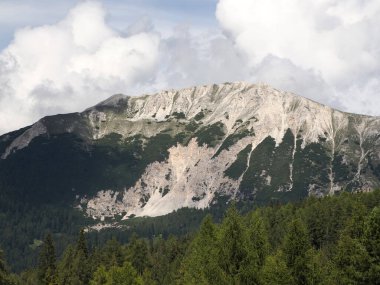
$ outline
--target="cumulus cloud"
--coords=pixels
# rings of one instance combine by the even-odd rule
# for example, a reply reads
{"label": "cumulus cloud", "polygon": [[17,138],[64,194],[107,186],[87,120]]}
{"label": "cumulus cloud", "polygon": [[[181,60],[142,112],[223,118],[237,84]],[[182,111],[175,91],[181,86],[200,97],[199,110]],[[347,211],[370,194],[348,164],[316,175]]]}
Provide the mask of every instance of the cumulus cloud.
{"label": "cumulus cloud", "polygon": [[100,3],[96,2],[83,2],[71,10],[63,20],[53,25],[49,25],[32,28],[27,27],[17,31],[11,44],[0,53],[0,82],[1,86],[0,99],[0,133],[9,130],[15,129],[39,119],[43,115],[80,110],[91,105],[114,93],[126,92],[149,81],[156,67],[159,50],[160,38],[158,34],[150,30],[146,31],[142,27],[129,35],[124,35],[110,28],[105,21],[105,13]]}
{"label": "cumulus cloud", "polygon": [[166,88],[179,88],[194,85],[233,81],[241,80],[246,77],[249,71],[245,63],[246,59],[244,55],[237,51],[231,42],[220,34],[212,31],[199,34],[192,34],[188,27],[182,26],[178,26],[174,31],[171,36],[162,40],[161,45],[161,57],[160,59],[161,65],[156,78],[157,85],[157,89]]}
{"label": "cumulus cloud", "polygon": [[[353,111],[375,113],[379,114],[376,105],[366,106],[367,98],[376,100],[380,96],[379,89],[373,88],[380,72],[380,2],[376,0],[307,0],[220,0],[218,4],[216,14],[219,21],[226,34],[233,40],[237,48],[246,53],[249,59],[249,64],[254,70],[254,78],[263,78],[268,82],[281,86],[325,103],[334,103],[345,109]],[[312,89],[318,89],[316,93]]]}
{"label": "cumulus cloud", "polygon": [[167,29],[162,33],[158,32],[151,19],[146,16],[132,23],[125,19],[129,26],[117,31],[108,24],[105,10],[99,2],[84,1],[72,8],[64,18],[56,24],[25,28],[16,31],[13,41],[0,53],[0,134],[32,123],[45,115],[82,110],[116,93],[132,95],[151,92],[167,88],[178,88],[196,85],[242,80],[269,83],[280,89],[287,90],[346,111],[379,115],[380,93],[380,1],[374,0],[219,0],[216,11],[220,27],[210,26],[203,29],[195,28],[173,22],[173,30]]}
{"label": "cumulus cloud", "polygon": [[[291,60],[277,57],[272,55],[268,55],[258,64],[251,68],[251,76],[250,81],[257,82],[269,83],[280,89],[296,93],[308,98],[315,99],[320,102],[333,102],[332,94],[334,94],[334,90],[322,79],[320,74],[311,69],[304,69],[295,65]],[[335,107],[343,108],[343,106],[338,102],[334,102]]]}
{"label": "cumulus cloud", "polygon": [[207,30],[195,33],[186,25],[175,25],[165,38],[157,31],[149,17],[145,16],[130,25],[121,32],[113,29],[107,24],[105,10],[99,2],[83,2],[71,10],[63,20],[53,25],[48,25],[31,28],[27,27],[17,31],[11,44],[0,53],[0,133],[22,127],[33,122],[46,115],[67,112],[79,111],[96,103],[115,93],[121,93],[132,95],[168,88],[180,88],[194,85],[247,79],[249,72],[246,56],[235,48],[234,44],[218,30]]}
{"label": "cumulus cloud", "polygon": [[338,94],[338,98],[344,98],[344,109],[348,110],[351,112],[365,114],[380,115],[379,109],[380,103],[380,74],[375,78],[370,78],[364,85],[360,86],[356,84],[352,84],[346,92]]}

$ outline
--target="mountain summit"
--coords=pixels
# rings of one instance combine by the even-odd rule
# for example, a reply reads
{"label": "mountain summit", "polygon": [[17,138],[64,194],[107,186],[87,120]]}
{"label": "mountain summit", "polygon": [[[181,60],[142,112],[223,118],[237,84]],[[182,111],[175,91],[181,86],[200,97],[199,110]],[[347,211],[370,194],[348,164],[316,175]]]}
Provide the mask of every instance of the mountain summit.
{"label": "mountain summit", "polygon": [[125,218],[133,216],[157,216],[166,214],[183,207],[205,208],[229,199],[236,199],[258,204],[296,200],[310,195],[321,196],[343,191],[366,191],[380,186],[380,118],[342,112],[288,92],[283,92],[266,85],[255,85],[238,82],[163,91],[156,94],[133,97],[121,95],[115,95],[83,112],[45,117],[33,125],[0,137],[0,181],[9,191],[9,195],[16,195],[29,202],[44,203],[66,203],[80,208],[88,215],[98,219],[120,215]]}

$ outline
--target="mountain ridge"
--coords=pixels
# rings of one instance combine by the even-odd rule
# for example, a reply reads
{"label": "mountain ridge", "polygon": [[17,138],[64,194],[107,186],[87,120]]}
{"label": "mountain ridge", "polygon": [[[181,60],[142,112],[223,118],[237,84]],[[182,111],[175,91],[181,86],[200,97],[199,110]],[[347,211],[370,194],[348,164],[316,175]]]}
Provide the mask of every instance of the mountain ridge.
{"label": "mountain ridge", "polygon": [[[207,89],[214,87],[220,88],[227,85],[234,86],[243,86],[251,88],[258,87],[269,88],[274,91],[298,98],[306,100],[325,108],[328,108],[337,112],[349,115],[360,116],[366,118],[380,119],[380,116],[373,116],[342,111],[308,98],[295,94],[291,92],[284,92],[272,87],[266,83],[253,84],[243,81],[239,81],[230,83],[228,82],[220,84],[216,84],[197,86],[193,86],[185,88],[177,89],[166,89],[156,93],[150,94],[144,94],[135,96],[120,94],[111,95],[111,96],[93,106],[88,108],[81,112],[77,112],[60,114],[45,116],[35,123],[29,126],[30,127],[36,126],[36,137],[40,134],[42,128],[44,127],[42,122],[47,119],[53,117],[64,115],[68,115],[72,114],[79,115],[83,114],[87,112],[94,111],[98,108],[107,107],[116,107],[118,102],[123,101],[127,101],[131,98],[135,100],[144,99],[148,97],[155,97],[170,93],[179,93],[189,91],[194,91],[200,88]],[[2,154],[3,159],[5,154]],[[0,136],[8,135],[6,134]]]}
{"label": "mountain ridge", "polygon": [[218,202],[218,196],[227,196],[231,199],[242,199],[256,202],[277,199],[285,201],[310,195],[330,195],[340,191],[364,191],[380,186],[380,118],[343,112],[294,94],[281,91],[264,84],[251,84],[244,82],[236,82],[162,91],[152,95],[131,96],[115,95],[82,112],[45,117],[14,138],[4,139],[8,135],[0,136],[0,142],[7,146],[0,149],[2,161],[27,148],[34,139],[41,137],[48,138],[65,134],[71,134],[80,139],[85,154],[91,154],[93,148],[109,149],[126,155],[126,161],[117,161],[117,167],[111,159],[103,171],[110,171],[107,175],[121,181],[116,188],[111,181],[104,184],[109,186],[95,189],[88,194],[84,191],[76,195],[76,205],[90,216],[99,219],[121,215],[125,218],[132,216],[154,216],[166,214],[182,207],[204,208]]}

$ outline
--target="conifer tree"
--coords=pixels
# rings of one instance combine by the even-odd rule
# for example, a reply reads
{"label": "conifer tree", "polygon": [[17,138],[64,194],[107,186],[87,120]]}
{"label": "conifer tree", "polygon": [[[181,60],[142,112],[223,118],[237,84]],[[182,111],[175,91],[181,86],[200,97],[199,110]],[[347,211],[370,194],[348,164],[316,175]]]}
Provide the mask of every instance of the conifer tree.
{"label": "conifer tree", "polygon": [[337,276],[338,284],[370,284],[368,282],[367,275],[369,267],[370,257],[365,247],[361,243],[358,239],[354,239],[346,235],[342,235],[337,245],[336,254],[334,258],[335,264],[337,268]]}
{"label": "conifer tree", "polygon": [[144,270],[147,266],[148,249],[147,245],[145,241],[141,239],[139,239],[135,236],[133,236],[129,246],[129,259],[134,267],[140,275],[142,275],[144,271]]}
{"label": "conifer tree", "polygon": [[111,266],[107,272],[104,266],[100,266],[94,274],[93,278],[90,282],[90,285],[143,285],[143,279],[139,276],[137,272],[133,267],[131,263],[126,262],[121,266]]}
{"label": "conifer tree", "polygon": [[178,284],[228,284],[227,277],[220,267],[218,261],[218,252],[217,229],[215,225],[213,224],[211,215],[207,215],[204,219],[198,233],[190,245],[186,255],[181,265],[181,276],[177,283]]}
{"label": "conifer tree", "polygon": [[86,241],[84,229],[81,229],[79,234],[79,238],[78,238],[76,250],[77,254],[79,253],[83,255],[87,260],[88,256],[88,252],[87,243]]}
{"label": "conifer tree", "polygon": [[259,284],[264,285],[279,285],[277,284],[286,285],[291,285],[295,284],[295,282],[288,267],[287,266],[281,250],[274,255],[267,256],[265,260],[264,264],[260,271],[259,278],[260,281]]}
{"label": "conifer tree", "polygon": [[325,257],[321,251],[318,251],[311,247],[306,253],[305,261],[306,267],[304,275],[305,275],[306,284],[311,285],[336,285],[336,280],[332,278],[332,265],[330,261]]}
{"label": "conifer tree", "polygon": [[76,247],[75,257],[73,261],[74,268],[76,268],[76,273],[79,280],[84,284],[88,284],[89,281],[91,276],[91,269],[89,259],[89,255],[88,250],[84,229],[81,229],[79,235],[79,236]]}
{"label": "conifer tree", "polygon": [[364,232],[365,244],[368,251],[371,257],[375,259],[375,261],[380,262],[380,207],[375,207],[371,212],[368,217],[365,223],[365,228]]}
{"label": "conifer tree", "polygon": [[105,245],[102,249],[102,252],[104,256],[105,260],[103,261],[106,265],[108,267],[113,265],[114,266],[122,266],[125,259],[125,251],[124,249],[118,241],[114,238],[110,239],[112,240],[107,241]]}
{"label": "conifer tree", "polygon": [[148,284],[151,285],[158,285],[159,283],[154,279],[152,274],[152,270],[148,269],[145,269],[141,278],[142,278],[142,283],[148,285]]}
{"label": "conifer tree", "polygon": [[0,285],[13,285],[15,284],[11,278],[11,277],[7,269],[7,266],[4,257],[3,251],[0,248]]}
{"label": "conifer tree", "polygon": [[38,278],[40,283],[49,285],[57,283],[56,268],[56,259],[55,250],[52,237],[50,233],[46,237],[42,246],[39,257],[38,270]]}
{"label": "conifer tree", "polygon": [[240,276],[241,281],[245,284],[259,284],[259,272],[262,266],[264,265],[265,259],[269,252],[269,244],[267,232],[263,220],[260,216],[258,212],[254,212],[248,216],[248,228],[246,231],[246,235],[247,257],[242,266]]}
{"label": "conifer tree", "polygon": [[307,278],[306,274],[307,270],[307,264],[308,260],[307,256],[307,252],[311,247],[306,227],[302,221],[298,218],[292,221],[289,226],[288,232],[284,239],[283,251],[286,263],[292,273],[293,278],[295,279],[297,284],[307,284]]}
{"label": "conifer tree", "polygon": [[380,284],[380,207],[375,207],[371,212],[367,219],[365,223],[364,232],[364,243],[367,250],[370,256],[371,260],[371,265],[369,271],[369,279],[372,284]]}
{"label": "conifer tree", "polygon": [[246,234],[244,226],[241,217],[238,213],[235,205],[232,205],[227,211],[226,215],[221,226],[219,243],[218,248],[219,248],[218,253],[219,263],[226,276],[230,276],[234,281],[236,283],[238,283],[243,270],[244,270],[243,266],[247,261],[248,256],[248,252],[246,244]]}
{"label": "conifer tree", "polygon": [[137,272],[130,262],[125,262],[122,267],[117,267],[115,266],[111,267],[108,273],[108,279],[106,284],[109,285],[143,285],[141,277],[139,277]]}
{"label": "conifer tree", "polygon": [[102,265],[97,268],[98,269],[94,272],[91,282],[90,280],[90,285],[103,285],[107,284],[108,278],[108,274],[105,267]]}
{"label": "conifer tree", "polygon": [[0,272],[4,272],[8,271],[6,269],[6,263],[4,259],[4,254],[2,250],[0,248]]}
{"label": "conifer tree", "polygon": [[69,245],[65,250],[63,254],[63,256],[57,267],[58,269],[58,276],[59,284],[62,285],[80,284],[80,282],[79,278],[77,274],[77,268],[75,268],[76,264],[74,264],[74,261],[76,257],[76,253],[75,248],[73,245]]}
{"label": "conifer tree", "polygon": [[81,230],[75,247],[73,246],[68,246],[65,251],[62,259],[58,266],[59,276],[59,280],[60,284],[65,285],[87,284],[91,278],[91,266],[88,254],[87,244],[85,235],[84,230]]}

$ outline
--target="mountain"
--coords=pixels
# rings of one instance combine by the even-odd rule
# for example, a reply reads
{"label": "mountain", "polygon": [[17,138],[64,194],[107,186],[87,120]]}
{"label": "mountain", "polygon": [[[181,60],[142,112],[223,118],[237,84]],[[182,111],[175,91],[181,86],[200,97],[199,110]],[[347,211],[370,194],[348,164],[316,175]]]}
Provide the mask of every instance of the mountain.
{"label": "mountain", "polygon": [[311,195],[324,196],[343,191],[367,191],[380,186],[380,118],[342,112],[293,94],[277,90],[269,86],[238,82],[163,91],[156,94],[133,97],[116,95],[80,113],[64,114],[46,117],[31,126],[0,136],[0,187],[8,197],[36,205],[57,204],[78,208],[86,215],[101,220],[117,217],[125,219],[135,216],[160,216],[184,207],[204,208],[233,199],[254,204],[294,201]]}

